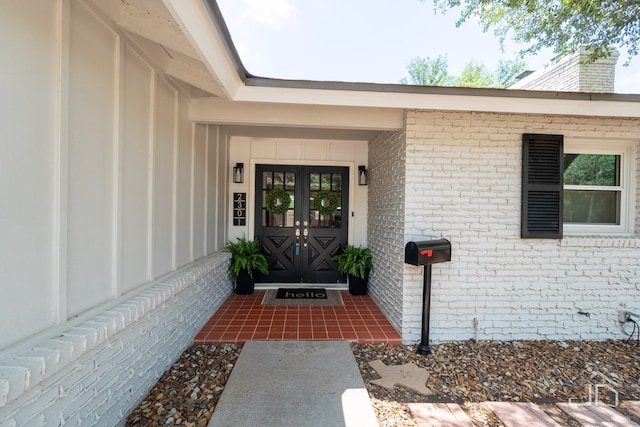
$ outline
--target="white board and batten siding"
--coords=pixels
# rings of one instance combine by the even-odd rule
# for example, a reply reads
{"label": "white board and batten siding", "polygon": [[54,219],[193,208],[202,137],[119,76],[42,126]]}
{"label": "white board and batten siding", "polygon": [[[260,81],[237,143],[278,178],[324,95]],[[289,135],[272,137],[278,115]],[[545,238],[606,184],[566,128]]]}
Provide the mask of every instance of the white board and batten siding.
{"label": "white board and batten siding", "polygon": [[0,349],[118,297],[221,247],[225,239],[216,228],[220,209],[217,196],[225,194],[226,137],[213,125],[194,125],[188,118],[189,99],[168,81],[162,78],[135,48],[124,42],[117,30],[81,1],[36,2],[26,1],[3,4],[2,31],[12,43],[6,43],[8,60],[0,71],[7,102],[0,105],[3,134],[1,159],[3,203],[0,208],[0,228],[3,238],[0,242],[0,276],[4,297],[0,301]]}
{"label": "white board and batten siding", "polygon": [[[0,425],[27,425],[31,422],[50,424],[63,420],[83,423],[101,418],[117,423],[191,341],[196,332],[232,290],[226,275],[227,255],[218,253],[227,239],[225,201],[228,193],[227,162],[229,138],[214,125],[194,124],[189,118],[190,98],[154,68],[152,63],[88,2],[77,0],[3,2],[0,23],[4,59],[0,72],[4,97],[0,104],[0,237]],[[95,408],[87,406],[81,390],[110,393],[110,403],[95,402]],[[132,386],[136,373],[150,372],[140,384]]]}

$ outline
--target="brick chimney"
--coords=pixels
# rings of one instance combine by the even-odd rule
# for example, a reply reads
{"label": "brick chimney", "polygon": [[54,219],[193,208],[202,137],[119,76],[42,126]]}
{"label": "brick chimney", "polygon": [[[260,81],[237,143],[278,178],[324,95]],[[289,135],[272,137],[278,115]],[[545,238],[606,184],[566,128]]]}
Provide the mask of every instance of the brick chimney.
{"label": "brick chimney", "polygon": [[588,56],[588,51],[583,47],[580,52],[554,59],[551,64],[547,65],[543,68],[527,74],[523,73],[523,77],[508,89],[542,90],[559,91],[614,93],[615,69],[619,54],[616,50],[610,57],[599,59],[591,63],[584,63]]}

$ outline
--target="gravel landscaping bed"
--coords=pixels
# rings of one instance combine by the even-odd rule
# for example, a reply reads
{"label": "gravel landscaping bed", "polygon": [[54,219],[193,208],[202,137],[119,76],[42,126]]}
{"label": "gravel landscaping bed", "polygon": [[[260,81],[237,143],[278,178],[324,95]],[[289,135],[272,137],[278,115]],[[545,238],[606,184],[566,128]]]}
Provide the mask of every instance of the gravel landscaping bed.
{"label": "gravel landscaping bed", "polygon": [[[618,393],[619,400],[640,400],[640,349],[635,342],[613,341],[602,342],[582,341],[516,341],[508,342],[486,341],[466,341],[433,346],[431,356],[417,355],[415,346],[363,345],[352,346],[356,359],[375,408],[381,426],[406,425],[415,425],[406,404],[410,402],[458,402],[478,425],[498,426],[502,424],[480,402],[493,401],[531,402],[541,404],[542,409],[566,425],[576,425],[551,403],[560,402],[583,402],[589,400],[588,386],[603,383],[611,385]],[[426,369],[430,376],[426,384],[435,394],[428,396],[422,395],[398,385],[392,391],[369,382],[380,377],[367,363],[378,358],[388,365],[397,365],[411,362]],[[602,393],[604,401],[613,403],[613,393]]]}
{"label": "gravel landscaping bed", "polygon": [[173,365],[163,375],[147,396],[127,419],[126,426],[149,426],[182,425],[188,427],[206,427],[240,352],[242,346],[234,344],[212,344],[214,345],[190,346]]}
{"label": "gravel landscaping bed", "polygon": [[[412,402],[458,402],[478,425],[498,426],[502,425],[481,402],[489,401],[537,402],[550,415],[567,425],[573,423],[551,403],[588,401],[588,384],[607,383],[619,393],[619,400],[640,400],[640,349],[635,342],[615,341],[602,342],[582,341],[516,341],[508,342],[486,341],[466,341],[432,346],[432,354],[428,356],[417,355],[415,346],[369,345],[351,345],[381,426],[411,426],[415,424],[406,404]],[[127,426],[179,425],[192,426],[206,426],[241,349],[241,345],[227,344],[189,347],[178,361],[166,372],[146,398],[127,419]],[[396,386],[391,390],[370,383],[380,377],[367,363],[378,359],[391,366],[411,362],[427,370],[430,376],[427,385],[434,393],[428,396],[420,394],[402,386]],[[612,402],[614,393],[604,393],[604,401]]]}

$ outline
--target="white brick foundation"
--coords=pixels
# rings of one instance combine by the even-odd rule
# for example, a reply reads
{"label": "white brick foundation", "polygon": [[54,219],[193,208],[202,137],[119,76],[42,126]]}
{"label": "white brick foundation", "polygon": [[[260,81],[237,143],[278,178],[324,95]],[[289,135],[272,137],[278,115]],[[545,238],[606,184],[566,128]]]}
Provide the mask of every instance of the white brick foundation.
{"label": "white brick foundation", "polygon": [[151,284],[118,304],[103,309],[57,335],[31,345],[25,350],[16,349],[12,357],[0,360],[0,426],[120,425],[168,367],[177,359],[203,325],[232,291],[232,284],[227,274],[229,254],[219,252],[196,262]]}

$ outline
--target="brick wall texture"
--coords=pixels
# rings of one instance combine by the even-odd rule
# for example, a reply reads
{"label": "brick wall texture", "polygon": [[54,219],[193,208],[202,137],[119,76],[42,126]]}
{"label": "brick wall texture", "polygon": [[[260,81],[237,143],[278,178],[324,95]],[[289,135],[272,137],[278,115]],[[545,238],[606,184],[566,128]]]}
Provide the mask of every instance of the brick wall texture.
{"label": "brick wall texture", "polygon": [[227,275],[229,254],[215,253],[154,283],[117,305],[109,307],[58,335],[41,341],[9,359],[0,360],[0,426],[93,426],[122,425],[127,416],[146,395],[163,373],[181,354],[204,324],[232,291],[232,284]]}
{"label": "brick wall texture", "polygon": [[406,171],[405,165],[406,155],[406,135],[402,132],[388,132],[380,135],[369,144],[368,236],[367,241],[373,255],[375,267],[369,278],[369,292],[387,317],[397,330],[402,330],[404,301],[403,282],[404,239]]}
{"label": "brick wall texture", "polygon": [[[560,240],[521,239],[520,235],[521,165],[522,133],[564,134],[566,140],[591,139],[606,145],[609,140],[630,141],[640,150],[640,119],[604,118],[437,111],[408,111],[406,118],[406,133],[384,134],[368,146],[371,178],[369,192],[369,243],[374,252],[376,267],[370,291],[407,343],[420,340],[422,304],[422,268],[403,264],[403,247],[406,241],[445,237],[452,242],[452,262],[433,265],[430,338],[434,342],[471,339],[598,339],[622,338],[628,335],[617,321],[618,309],[640,312],[640,241],[636,237],[568,236]],[[636,233],[639,214],[636,195]]]}

